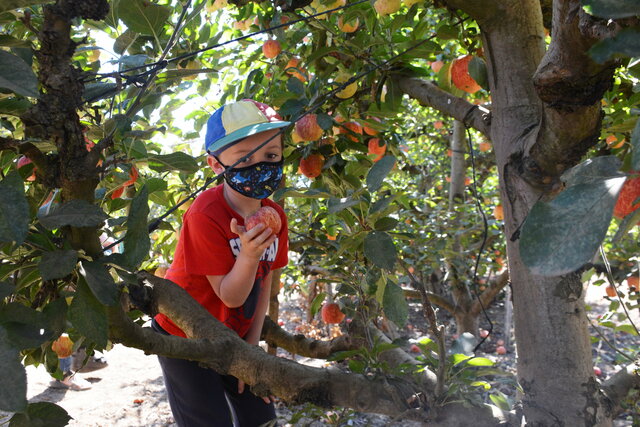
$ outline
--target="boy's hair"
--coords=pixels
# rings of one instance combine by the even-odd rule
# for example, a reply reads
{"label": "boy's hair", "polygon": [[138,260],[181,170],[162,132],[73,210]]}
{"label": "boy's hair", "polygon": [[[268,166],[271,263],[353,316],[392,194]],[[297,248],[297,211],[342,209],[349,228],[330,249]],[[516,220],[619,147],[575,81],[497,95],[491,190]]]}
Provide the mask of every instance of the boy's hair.
{"label": "boy's hair", "polygon": [[205,151],[210,154],[216,156],[226,149],[245,138],[252,135],[269,130],[281,128],[290,125],[289,121],[284,121],[273,108],[265,104],[249,99],[243,100],[223,105],[213,113],[207,122],[205,140]]}

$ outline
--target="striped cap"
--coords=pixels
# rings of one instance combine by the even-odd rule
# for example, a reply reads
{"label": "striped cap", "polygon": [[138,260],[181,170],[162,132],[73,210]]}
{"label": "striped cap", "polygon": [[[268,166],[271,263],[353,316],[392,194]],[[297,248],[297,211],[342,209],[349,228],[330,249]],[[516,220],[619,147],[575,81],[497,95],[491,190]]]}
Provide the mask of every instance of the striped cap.
{"label": "striped cap", "polygon": [[236,102],[223,105],[212,114],[207,123],[205,141],[205,151],[212,154],[218,154],[230,146],[246,137],[265,131],[285,127],[291,123],[284,121],[273,108],[265,104],[249,99],[245,99]]}

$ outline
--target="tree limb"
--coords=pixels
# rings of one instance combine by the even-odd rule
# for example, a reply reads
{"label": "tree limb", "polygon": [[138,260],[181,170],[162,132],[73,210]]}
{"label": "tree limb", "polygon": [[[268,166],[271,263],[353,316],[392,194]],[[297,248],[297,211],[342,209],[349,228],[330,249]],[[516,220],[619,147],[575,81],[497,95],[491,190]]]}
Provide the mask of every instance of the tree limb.
{"label": "tree limb", "polygon": [[398,82],[400,89],[411,97],[417,100],[421,103],[440,111],[464,123],[468,127],[472,127],[488,137],[490,137],[490,112],[461,98],[452,95],[444,91],[431,82],[415,77],[399,77]]}
{"label": "tree limb", "polygon": [[614,414],[619,414],[621,410],[620,402],[628,395],[631,390],[640,390],[640,361],[637,361],[628,365],[616,373],[603,384],[602,389],[603,393],[609,398],[611,402],[615,405],[613,409]]}
{"label": "tree limb", "polygon": [[291,353],[307,357],[326,359],[335,352],[355,349],[359,346],[352,341],[349,335],[344,335],[333,339],[329,341],[316,340],[308,338],[301,334],[292,335],[281,328],[270,318],[266,317],[264,323],[261,338],[267,342],[270,346],[275,346],[283,348]]}
{"label": "tree limb", "polygon": [[427,414],[424,409],[415,411],[409,403],[414,401],[416,393],[423,393],[418,387],[403,380],[379,376],[374,377],[300,365],[290,360],[272,356],[262,351],[259,347],[250,345],[212,316],[180,287],[167,280],[159,278],[145,272],[139,272],[139,278],[154,286],[145,290],[149,299],[146,304],[151,314],[162,312],[171,318],[191,339],[160,335],[133,323],[125,314],[121,307],[109,307],[110,336],[113,340],[149,353],[198,361],[222,374],[234,375],[253,387],[253,392],[258,395],[276,395],[291,403],[310,402],[322,407],[343,406],[364,412],[371,412],[395,416],[411,411],[411,417],[426,420]]}
{"label": "tree limb", "polygon": [[470,312],[476,316],[480,313],[483,307],[486,308],[492,303],[498,294],[509,282],[509,273],[507,269],[496,278],[490,281],[489,286],[480,295],[480,299],[475,299],[471,307]]}
{"label": "tree limb", "polygon": [[[452,314],[455,312],[455,308],[452,302],[440,295],[431,292],[427,292],[430,301]],[[412,289],[403,288],[403,292],[405,297],[416,299],[422,299],[421,294],[418,290]]]}

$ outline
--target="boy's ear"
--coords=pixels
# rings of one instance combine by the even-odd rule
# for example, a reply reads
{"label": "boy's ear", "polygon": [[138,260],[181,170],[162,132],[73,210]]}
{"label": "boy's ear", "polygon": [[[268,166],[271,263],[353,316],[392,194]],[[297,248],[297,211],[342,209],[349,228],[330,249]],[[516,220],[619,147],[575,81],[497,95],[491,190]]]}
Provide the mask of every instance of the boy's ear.
{"label": "boy's ear", "polygon": [[216,174],[218,174],[222,173],[225,169],[216,158],[212,155],[208,155],[207,158],[207,162],[208,164]]}

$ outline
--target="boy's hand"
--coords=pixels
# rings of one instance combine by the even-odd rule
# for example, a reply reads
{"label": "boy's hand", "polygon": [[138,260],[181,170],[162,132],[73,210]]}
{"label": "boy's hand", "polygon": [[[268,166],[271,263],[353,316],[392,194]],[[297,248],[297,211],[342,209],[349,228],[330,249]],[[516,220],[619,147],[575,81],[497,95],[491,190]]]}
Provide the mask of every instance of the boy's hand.
{"label": "boy's hand", "polygon": [[[238,393],[241,394],[244,392],[244,388],[245,384],[242,380],[238,379]],[[273,402],[275,403],[276,399],[275,396],[269,396],[267,397],[261,397],[266,404]]]}
{"label": "boy's hand", "polygon": [[265,228],[264,224],[259,224],[247,232],[244,226],[239,226],[236,219],[232,217],[230,225],[231,232],[238,234],[242,245],[240,253],[245,255],[245,256],[259,260],[266,249],[276,240],[276,236],[270,228]]}

